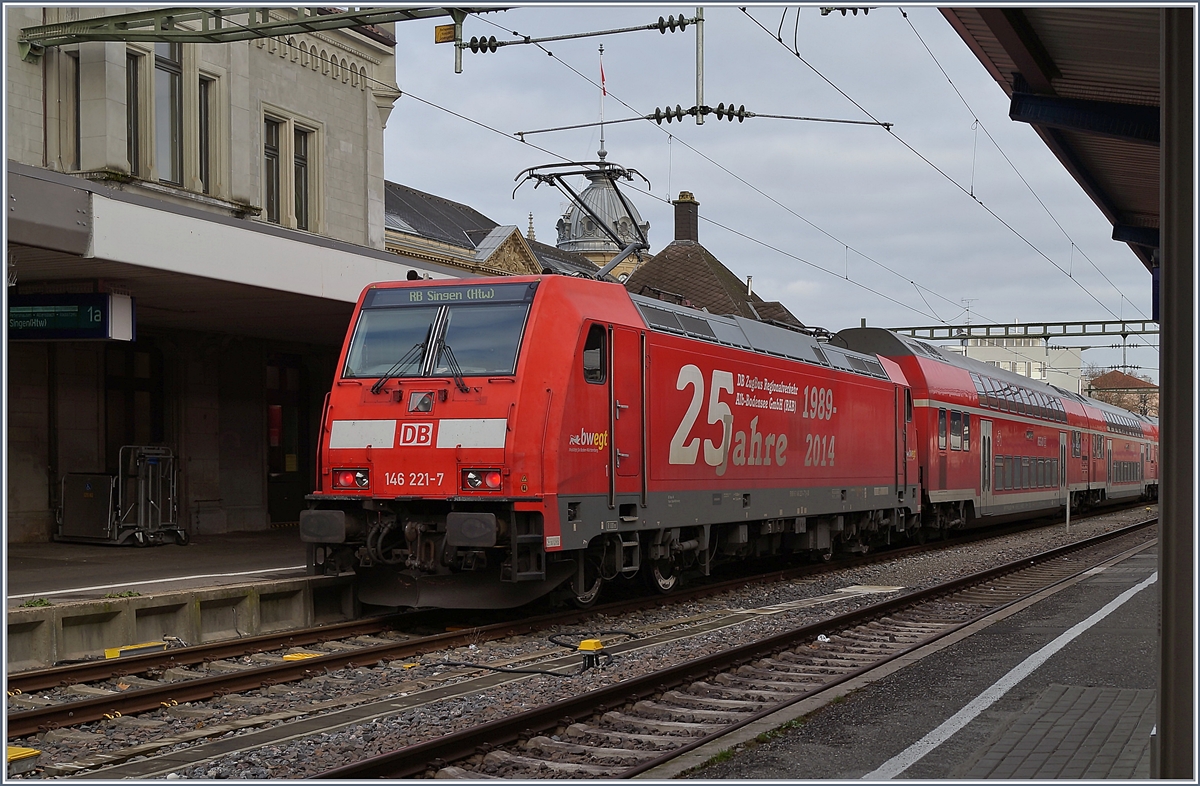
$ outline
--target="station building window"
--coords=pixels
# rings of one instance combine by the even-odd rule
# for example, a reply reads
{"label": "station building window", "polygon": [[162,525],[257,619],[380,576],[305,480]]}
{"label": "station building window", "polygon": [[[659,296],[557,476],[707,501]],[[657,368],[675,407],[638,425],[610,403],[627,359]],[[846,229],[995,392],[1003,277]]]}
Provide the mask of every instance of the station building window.
{"label": "station building window", "polygon": [[225,163],[218,134],[225,125],[221,119],[227,114],[220,99],[223,70],[217,66],[199,65],[198,45],[160,42],[152,44],[126,43],[125,97],[127,156],[132,176],[195,192],[225,197],[221,172]]}
{"label": "station building window", "polygon": [[320,192],[321,130],[317,124],[293,116],[284,111],[271,108],[263,117],[263,197],[264,218],[273,223],[308,231],[319,231],[320,219],[320,200],[316,197]]}
{"label": "station building window", "polygon": [[127,51],[126,62],[126,111],[127,153],[131,174],[136,177],[142,176],[141,135],[141,97],[140,78],[142,56]]}
{"label": "station building window", "polygon": [[183,119],[182,58],[181,45],[170,43],[155,43],[154,51],[155,160],[158,178],[162,182],[178,185],[183,185]]}
{"label": "station building window", "polygon": [[263,147],[264,151],[264,200],[263,205],[266,219],[273,223],[280,223],[280,155],[279,142],[281,121],[267,117],[264,121]]}
{"label": "station building window", "polygon": [[197,175],[202,193],[209,194],[213,193],[213,160],[214,144],[212,136],[213,130],[213,113],[216,90],[215,85],[216,80],[206,76],[201,76],[198,81],[198,106],[197,121],[198,143],[198,168]]}

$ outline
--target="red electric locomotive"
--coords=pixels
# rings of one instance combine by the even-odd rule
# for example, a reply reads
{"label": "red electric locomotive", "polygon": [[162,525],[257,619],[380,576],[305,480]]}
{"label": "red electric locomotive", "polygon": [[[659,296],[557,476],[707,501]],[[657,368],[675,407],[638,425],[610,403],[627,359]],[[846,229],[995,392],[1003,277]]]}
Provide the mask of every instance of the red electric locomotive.
{"label": "red electric locomotive", "polygon": [[579,605],[591,604],[609,579],[640,577],[665,593],[688,568],[706,574],[721,560],[785,553],[830,556],[835,550],[862,551],[899,537],[1052,511],[1065,505],[1151,493],[1156,487],[1156,427],[1146,419],[876,328],[853,329],[820,343],[807,332],[732,316],[719,316],[630,294],[620,285],[567,276],[382,283],[367,288],[358,302],[321,423],[318,485],[299,521],[312,572],[357,571],[359,599],[373,605],[490,608],[513,607],[558,589]]}
{"label": "red electric locomotive", "polygon": [[593,602],[605,580],[639,575],[666,592],[686,567],[707,573],[720,559],[786,552],[831,554],[836,545],[858,551],[916,524],[920,501],[912,399],[900,368],[890,361],[820,343],[806,333],[732,316],[718,316],[631,295],[620,285],[570,277],[550,276],[379,284],[363,291],[323,416],[317,489],[299,524],[313,571],[356,569],[362,601],[387,606],[514,607],[563,585],[578,604]]}

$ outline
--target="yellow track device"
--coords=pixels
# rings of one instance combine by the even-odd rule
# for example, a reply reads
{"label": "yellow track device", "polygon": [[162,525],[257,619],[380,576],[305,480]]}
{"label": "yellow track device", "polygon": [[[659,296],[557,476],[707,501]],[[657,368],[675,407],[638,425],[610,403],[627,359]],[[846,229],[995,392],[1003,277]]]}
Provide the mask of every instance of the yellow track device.
{"label": "yellow track device", "polygon": [[108,648],[104,650],[106,659],[111,659],[136,655],[152,652],[165,651],[169,645],[164,641],[157,642],[149,642],[112,648]]}
{"label": "yellow track device", "polygon": [[7,746],[7,775],[10,776],[25,773],[31,771],[37,767],[37,760],[40,755],[40,751],[31,748],[15,746]]}

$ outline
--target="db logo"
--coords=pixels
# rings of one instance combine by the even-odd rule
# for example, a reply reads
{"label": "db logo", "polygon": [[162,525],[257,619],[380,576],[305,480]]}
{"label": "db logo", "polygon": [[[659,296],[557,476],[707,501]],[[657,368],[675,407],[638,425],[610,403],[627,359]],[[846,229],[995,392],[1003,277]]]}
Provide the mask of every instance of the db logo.
{"label": "db logo", "polygon": [[410,445],[431,445],[433,436],[433,423],[402,423],[400,428],[399,445],[403,446]]}

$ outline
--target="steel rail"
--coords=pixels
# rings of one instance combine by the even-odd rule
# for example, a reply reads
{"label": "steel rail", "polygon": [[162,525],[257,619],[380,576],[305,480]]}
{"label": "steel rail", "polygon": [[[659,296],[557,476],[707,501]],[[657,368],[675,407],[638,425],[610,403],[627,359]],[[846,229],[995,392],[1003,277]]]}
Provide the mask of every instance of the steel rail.
{"label": "steel rail", "polygon": [[104,659],[57,666],[11,674],[7,678],[8,691],[19,690],[24,693],[87,682],[91,682],[158,669],[189,665],[286,647],[311,645],[338,638],[376,633],[393,628],[397,615],[372,617],[314,628],[221,641],[114,659]]}
{"label": "steel rail", "polygon": [[[313,779],[353,779],[370,777],[409,778],[423,774],[432,766],[474,755],[483,744],[490,746],[510,744],[527,734],[574,722],[574,718],[602,713],[607,705],[634,702],[712,673],[718,673],[828,631],[853,625],[1005,575],[1135,532],[1157,523],[1156,517],[1108,533],[871,605],[844,615],[813,623],[777,635],[669,668],[461,731],[317,774]],[[645,763],[655,766],[682,753],[678,748],[668,756]],[[618,777],[631,777],[647,768],[640,765],[624,772]],[[773,705],[771,712],[777,711],[781,705]],[[699,742],[710,740],[715,735],[710,735]],[[996,613],[994,607],[985,614]]]}
{"label": "steel rail", "polygon": [[[807,566],[729,580],[679,591],[669,596],[636,598],[570,611],[447,632],[386,645],[367,646],[355,651],[333,653],[300,661],[268,665],[241,672],[196,678],[11,713],[7,717],[7,737],[11,740],[47,729],[96,721],[115,714],[127,715],[153,710],[176,703],[205,700],[215,696],[298,680],[332,670],[421,655],[430,651],[534,632],[553,625],[570,625],[600,614],[620,614],[654,605],[670,605],[718,593],[751,583],[764,583],[903,556],[894,550],[840,562]],[[185,649],[31,672],[23,683],[10,677],[8,689],[25,692],[89,680],[97,680],[167,666],[178,666],[238,656],[266,649],[300,645],[302,637],[283,634],[244,639]],[[334,626],[305,631],[304,643],[315,643],[354,634],[359,630],[380,630],[378,621],[372,629],[367,621],[357,624],[345,623],[331,636]],[[921,547],[908,547],[897,551],[926,550]],[[942,548],[953,541],[935,544]]]}
{"label": "steel rail", "polygon": [[[245,671],[173,682],[7,714],[7,739],[15,739],[47,729],[93,722],[118,713],[127,715],[191,701],[293,681],[340,668],[421,655],[430,651],[534,632],[555,625],[571,625],[601,614],[622,614],[652,605],[671,605],[717,594],[749,584],[786,580],[901,558],[910,554],[949,548],[1028,528],[1028,524],[1003,530],[982,530],[957,538],[888,550],[827,563],[805,565],[681,589],[669,595],[627,599],[588,608],[490,624],[351,651],[332,653],[301,661],[267,665]],[[22,693],[170,667],[189,665],[286,647],[299,646],[388,629],[401,617],[407,621],[439,612],[435,611],[342,623],[290,633],[271,634],[137,656],[49,668],[9,676],[8,690]]]}

